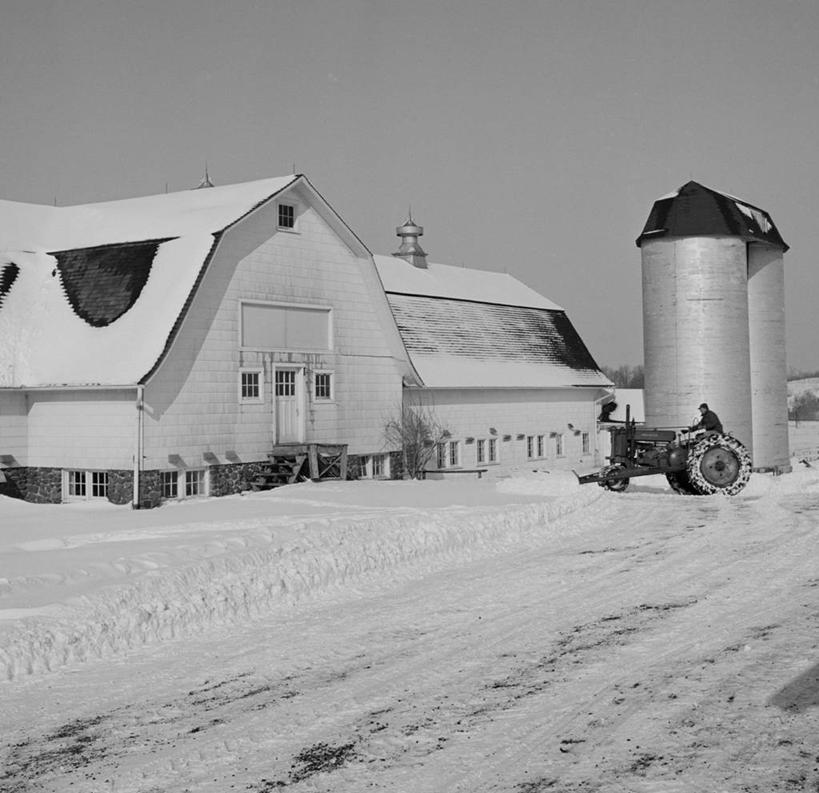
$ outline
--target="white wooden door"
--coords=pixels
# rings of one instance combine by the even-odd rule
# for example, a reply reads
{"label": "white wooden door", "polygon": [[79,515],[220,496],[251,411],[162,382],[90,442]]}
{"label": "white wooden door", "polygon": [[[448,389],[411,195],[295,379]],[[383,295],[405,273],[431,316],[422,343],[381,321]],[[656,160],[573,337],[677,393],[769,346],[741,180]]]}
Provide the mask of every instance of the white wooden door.
{"label": "white wooden door", "polygon": [[276,443],[299,442],[303,440],[303,411],[301,402],[303,398],[302,377],[302,371],[297,369],[276,369],[274,377]]}

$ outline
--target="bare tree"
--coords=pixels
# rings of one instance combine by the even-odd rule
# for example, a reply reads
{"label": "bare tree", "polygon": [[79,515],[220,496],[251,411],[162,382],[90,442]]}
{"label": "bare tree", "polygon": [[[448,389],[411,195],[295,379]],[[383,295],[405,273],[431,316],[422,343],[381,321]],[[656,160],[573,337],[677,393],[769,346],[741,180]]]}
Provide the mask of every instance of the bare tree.
{"label": "bare tree", "polygon": [[397,447],[401,449],[405,476],[414,479],[423,478],[423,473],[435,453],[436,445],[449,436],[449,432],[442,426],[432,410],[423,406],[402,405],[397,415],[385,421],[384,436],[387,444],[393,448]]}

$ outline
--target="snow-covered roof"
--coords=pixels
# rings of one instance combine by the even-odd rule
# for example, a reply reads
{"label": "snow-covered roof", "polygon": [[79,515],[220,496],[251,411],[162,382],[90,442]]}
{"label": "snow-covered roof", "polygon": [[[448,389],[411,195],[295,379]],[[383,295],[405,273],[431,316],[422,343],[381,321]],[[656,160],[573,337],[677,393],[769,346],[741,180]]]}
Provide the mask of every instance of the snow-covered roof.
{"label": "snow-covered roof", "polygon": [[671,194],[663,196],[655,201],[644,228],[636,242],[639,248],[645,239],[667,236],[689,236],[720,235],[737,236],[747,240],[764,242],[787,250],[788,248],[767,212],[734,196],[711,189],[691,180]]}
{"label": "snow-covered roof", "polygon": [[561,310],[560,307],[508,274],[435,263],[429,263],[426,269],[415,267],[402,258],[394,256],[374,255],[375,262],[386,292],[402,294],[456,299],[505,305]]}
{"label": "snow-covered roof", "polygon": [[138,383],[156,364],[190,296],[218,234],[264,202],[302,178],[293,175],[232,185],[69,207],[55,207],[0,201],[0,387],[26,387],[72,385],[125,385]]}
{"label": "snow-covered roof", "polygon": [[426,386],[444,388],[472,387],[491,388],[505,387],[536,388],[609,385],[564,311],[558,306],[509,275],[430,263],[427,270],[420,269],[398,257],[374,256],[395,319],[413,365]]}

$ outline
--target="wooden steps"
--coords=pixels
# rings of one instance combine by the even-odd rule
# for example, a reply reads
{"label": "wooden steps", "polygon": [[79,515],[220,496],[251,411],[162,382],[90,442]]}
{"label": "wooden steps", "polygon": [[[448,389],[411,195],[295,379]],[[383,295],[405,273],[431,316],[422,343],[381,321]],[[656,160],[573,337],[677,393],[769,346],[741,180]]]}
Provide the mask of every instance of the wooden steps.
{"label": "wooden steps", "polygon": [[252,490],[265,490],[302,481],[345,480],[347,475],[347,444],[311,444],[283,444],[275,446],[268,455],[269,462],[265,464],[260,472],[250,483]]}

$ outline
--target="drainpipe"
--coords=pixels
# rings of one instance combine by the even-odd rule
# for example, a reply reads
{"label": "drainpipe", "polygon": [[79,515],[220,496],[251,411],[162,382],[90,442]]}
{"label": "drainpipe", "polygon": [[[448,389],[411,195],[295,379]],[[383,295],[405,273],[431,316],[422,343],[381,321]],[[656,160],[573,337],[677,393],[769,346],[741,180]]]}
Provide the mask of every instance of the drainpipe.
{"label": "drainpipe", "polygon": [[139,509],[140,474],[142,465],[144,442],[144,386],[138,385],[136,393],[136,410],[137,414],[133,476],[133,490],[132,509]]}

